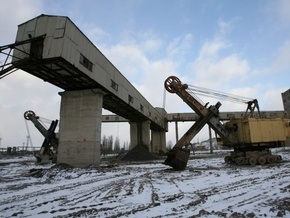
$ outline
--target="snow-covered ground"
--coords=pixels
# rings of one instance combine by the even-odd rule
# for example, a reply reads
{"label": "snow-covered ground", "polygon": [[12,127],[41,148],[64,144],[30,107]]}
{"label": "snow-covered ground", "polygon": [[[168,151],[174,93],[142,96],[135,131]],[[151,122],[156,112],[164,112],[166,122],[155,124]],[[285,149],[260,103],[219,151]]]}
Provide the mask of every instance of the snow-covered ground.
{"label": "snow-covered ground", "polygon": [[[38,166],[34,164],[34,157],[29,157],[6,159],[0,159],[0,217],[131,217],[273,217],[290,217],[290,151],[282,148],[273,152],[282,155],[284,160],[277,164],[251,167],[247,166],[234,166],[226,165],[223,161],[223,153],[207,154],[198,154],[190,159],[186,170],[180,172],[171,170],[169,167],[162,165],[160,161],[126,163],[122,162],[113,164],[103,161],[101,169],[76,169],[56,167],[52,165]],[[34,169],[43,169],[38,171]]]}

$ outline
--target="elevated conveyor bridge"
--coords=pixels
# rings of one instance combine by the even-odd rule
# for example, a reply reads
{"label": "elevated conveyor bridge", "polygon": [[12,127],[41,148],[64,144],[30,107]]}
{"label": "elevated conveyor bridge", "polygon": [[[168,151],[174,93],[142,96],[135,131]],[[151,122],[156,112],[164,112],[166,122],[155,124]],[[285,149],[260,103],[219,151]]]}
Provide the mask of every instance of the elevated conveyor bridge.
{"label": "elevated conveyor bridge", "polygon": [[131,146],[143,145],[154,151],[165,150],[165,133],[167,129],[166,114],[164,110],[159,108],[154,108],[122,74],[81,31],[68,17],[60,16],[41,15],[37,17],[19,25],[15,43],[0,47],[0,57],[5,60],[0,62],[0,79],[19,69],[50,83],[64,90],[61,94],[61,98],[58,158],[58,162],[80,167],[85,167],[93,165],[99,165],[100,159],[102,108],[106,109],[130,121]]}
{"label": "elevated conveyor bridge", "polygon": [[20,25],[19,24],[16,42],[12,44],[0,47],[0,52],[6,56],[6,59],[0,67],[0,78],[2,78],[18,69],[20,69],[28,73],[67,91],[91,89],[99,89],[104,92],[103,101],[103,108],[104,108],[133,122],[151,121],[151,129],[158,130],[166,130],[163,114],[159,113],[97,48],[93,44],[74,24],[68,17],[60,16],[41,15]]}

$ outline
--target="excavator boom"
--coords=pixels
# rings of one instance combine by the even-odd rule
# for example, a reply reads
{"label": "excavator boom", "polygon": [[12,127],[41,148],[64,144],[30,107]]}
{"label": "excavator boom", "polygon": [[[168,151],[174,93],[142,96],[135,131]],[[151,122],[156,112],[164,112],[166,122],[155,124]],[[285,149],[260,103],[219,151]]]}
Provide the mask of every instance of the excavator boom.
{"label": "excavator boom", "polygon": [[174,76],[170,76],[165,81],[164,85],[167,91],[171,93],[175,93],[190,107],[199,115],[200,119],[193,124],[193,125],[183,136],[176,144],[171,151],[167,152],[167,158],[164,163],[164,164],[172,167],[176,170],[183,170],[186,166],[188,161],[189,155],[189,151],[187,148],[190,142],[195,135],[203,128],[205,124],[209,124],[211,128],[212,128],[220,135],[229,143],[234,143],[234,141],[225,129],[219,119],[218,116],[219,111],[218,110],[221,105],[220,102],[207,108],[207,107],[203,105],[187,91],[188,85],[186,84],[182,84],[178,78]]}
{"label": "excavator boom", "polygon": [[39,117],[35,115],[34,111],[29,110],[24,113],[24,117],[26,120],[30,120],[44,137],[45,138],[39,152],[35,154],[35,156],[38,162],[42,162],[43,163],[47,161],[51,160],[56,163],[56,156],[53,152],[52,150],[56,151],[58,146],[58,140],[55,133],[55,130],[57,126],[58,122],[58,120],[52,121],[50,127],[47,129],[38,121]]}
{"label": "excavator boom", "polygon": [[[165,81],[164,85],[167,91],[176,94],[200,117],[182,137],[177,142],[171,150],[166,153],[167,157],[164,164],[172,167],[176,170],[182,170],[186,167],[190,154],[188,146],[195,135],[207,124],[220,136],[223,142],[224,146],[230,147],[235,149],[230,156],[225,156],[225,162],[230,163],[255,165],[256,164],[274,163],[282,159],[280,155],[272,155],[269,148],[284,146],[287,139],[290,139],[290,119],[277,119],[261,118],[258,102],[256,99],[251,99],[234,95],[228,95],[228,94],[198,87],[191,88],[186,84],[182,84],[180,80],[174,76],[170,76]],[[239,102],[247,104],[247,109],[243,118],[236,119],[232,119],[228,122],[224,124],[220,121],[219,114],[220,101],[215,105],[207,106],[208,104],[203,105],[195,96],[195,93],[199,93],[203,95],[209,96],[213,94],[218,97],[227,98],[233,101]],[[253,118],[254,114],[254,110],[257,110],[259,117]],[[190,92],[194,90],[194,94]]]}

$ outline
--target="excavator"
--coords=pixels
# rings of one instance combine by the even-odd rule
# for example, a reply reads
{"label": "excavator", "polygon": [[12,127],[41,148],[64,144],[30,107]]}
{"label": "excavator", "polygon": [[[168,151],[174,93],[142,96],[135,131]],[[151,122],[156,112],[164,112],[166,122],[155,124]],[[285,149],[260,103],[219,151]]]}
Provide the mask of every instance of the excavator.
{"label": "excavator", "polygon": [[[284,146],[286,141],[290,136],[290,119],[285,119],[261,118],[257,99],[240,98],[240,96],[230,95],[220,92],[215,92],[209,89],[203,89],[194,86],[190,87],[186,84],[183,84],[177,76],[169,76],[164,83],[165,89],[170,93],[175,93],[200,117],[177,142],[171,150],[165,154],[167,157],[163,164],[170,166],[175,170],[185,170],[190,154],[189,146],[190,142],[203,127],[207,124],[212,128],[221,139],[224,147],[225,146],[234,150],[229,155],[225,157],[225,162],[240,165],[251,165],[273,163],[280,161],[282,159],[281,155],[272,155],[270,148]],[[207,96],[214,94],[219,97],[225,97],[231,100],[243,102],[247,104],[247,108],[243,118],[234,118],[224,124],[219,117],[219,109],[222,103],[218,102],[214,105],[202,104],[198,97],[197,99],[196,93]],[[254,113],[255,109],[259,113],[255,113]],[[258,118],[253,115],[258,114]]]}
{"label": "excavator", "polygon": [[27,120],[31,121],[42,135],[44,136],[44,140],[40,149],[38,153],[37,151],[34,155],[38,163],[46,163],[51,162],[56,163],[58,142],[58,138],[56,136],[55,130],[58,124],[58,120],[53,120],[51,123],[49,128],[47,130],[39,121],[39,116],[36,116],[35,112],[30,110],[29,110],[24,113],[24,118]]}

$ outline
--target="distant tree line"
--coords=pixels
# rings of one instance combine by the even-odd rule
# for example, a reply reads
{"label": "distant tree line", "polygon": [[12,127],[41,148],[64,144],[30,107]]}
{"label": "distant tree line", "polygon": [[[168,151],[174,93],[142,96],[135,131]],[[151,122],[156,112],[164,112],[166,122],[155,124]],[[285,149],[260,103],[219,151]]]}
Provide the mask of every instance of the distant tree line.
{"label": "distant tree line", "polygon": [[[117,154],[122,150],[127,150],[131,149],[131,146],[129,142],[124,142],[122,146],[120,145],[120,141],[118,136],[117,136],[114,141],[114,137],[111,135],[109,136],[103,135],[101,145],[101,153],[102,155],[113,154]],[[168,141],[166,147],[167,151],[171,150],[173,147],[173,143],[172,141]]]}
{"label": "distant tree line", "polygon": [[120,152],[122,150],[128,150],[129,148],[129,144],[128,142],[124,142],[123,146],[121,148],[119,137],[116,137],[115,141],[112,135],[111,135],[107,137],[106,135],[103,135],[101,146],[101,153],[102,155],[113,154],[115,153],[116,154]]}

